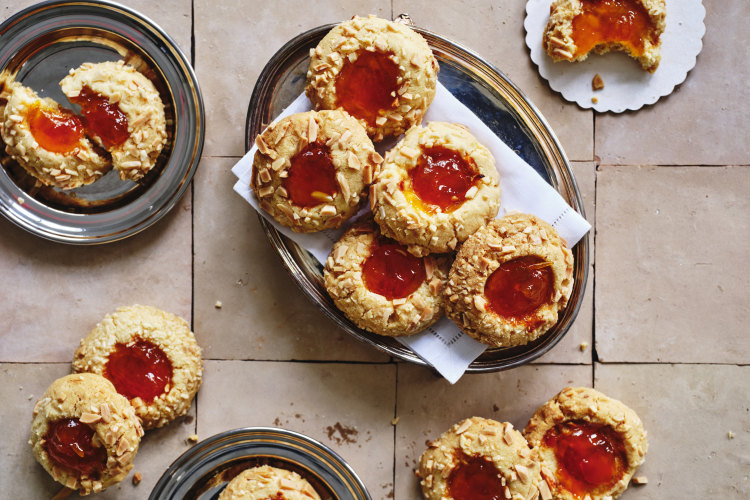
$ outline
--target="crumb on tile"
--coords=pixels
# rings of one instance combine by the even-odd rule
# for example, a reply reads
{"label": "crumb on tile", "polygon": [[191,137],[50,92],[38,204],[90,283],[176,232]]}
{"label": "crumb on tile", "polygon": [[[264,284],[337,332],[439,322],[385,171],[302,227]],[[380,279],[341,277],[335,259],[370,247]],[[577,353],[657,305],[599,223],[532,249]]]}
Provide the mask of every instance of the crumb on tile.
{"label": "crumb on tile", "polygon": [[589,342],[581,342],[581,343],[579,347],[582,352],[586,350],[589,344],[587,343]]}
{"label": "crumb on tile", "polygon": [[391,424],[395,426],[399,422],[400,418],[400,417],[397,416],[391,420]]}
{"label": "crumb on tile", "polygon": [[197,434],[192,434],[187,437],[187,441],[190,443],[197,443],[199,439]]}
{"label": "crumb on tile", "polygon": [[648,483],[648,478],[645,476],[637,476],[633,477],[632,482],[637,485],[644,485]]}
{"label": "crumb on tile", "polygon": [[217,309],[221,309],[223,306],[222,302],[218,300],[217,300],[214,305],[215,308]]}
{"label": "crumb on tile", "polygon": [[141,472],[135,472],[132,478],[132,481],[133,485],[138,485],[142,480],[142,476]]}
{"label": "crumb on tile", "polygon": [[727,432],[727,435],[728,439],[732,439],[734,438],[734,434],[731,430]]}
{"label": "crumb on tile", "polygon": [[601,90],[605,87],[604,82],[600,75],[598,73],[593,77],[592,82],[592,89],[596,91]]}

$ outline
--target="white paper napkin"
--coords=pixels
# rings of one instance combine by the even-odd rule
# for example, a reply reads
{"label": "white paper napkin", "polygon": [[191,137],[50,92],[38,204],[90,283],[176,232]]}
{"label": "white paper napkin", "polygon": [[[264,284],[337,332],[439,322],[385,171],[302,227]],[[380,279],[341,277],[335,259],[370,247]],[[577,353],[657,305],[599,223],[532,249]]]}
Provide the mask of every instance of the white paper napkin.
{"label": "white paper napkin", "polygon": [[[443,86],[438,83],[436,96],[425,116],[424,121],[445,121],[465,124],[475,137],[492,152],[498,168],[502,193],[499,217],[512,210],[533,214],[552,224],[572,248],[590,229],[588,222],[570,207],[560,195],[523,160],[494,134],[489,128]],[[430,328],[413,336],[397,338],[401,343],[407,346],[432,366],[451,383],[455,383],[462,375],[471,362],[487,348],[464,334],[448,318],[443,318]],[[232,172],[239,178],[233,188],[282,233],[309,251],[321,262],[325,262],[333,244],[346,229],[341,229],[313,233],[299,234],[279,224],[264,211],[259,209],[258,202],[250,187],[252,164],[257,147],[253,147],[233,168]],[[296,113],[313,109],[309,100],[303,93],[283,111],[277,119]]]}

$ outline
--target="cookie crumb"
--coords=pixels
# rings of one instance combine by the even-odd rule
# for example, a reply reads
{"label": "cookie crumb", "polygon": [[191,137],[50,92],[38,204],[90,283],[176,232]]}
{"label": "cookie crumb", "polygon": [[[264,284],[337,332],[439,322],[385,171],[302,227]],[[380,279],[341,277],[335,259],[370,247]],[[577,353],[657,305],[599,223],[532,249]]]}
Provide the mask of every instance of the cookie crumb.
{"label": "cookie crumb", "polygon": [[732,431],[728,431],[727,434],[727,438],[729,439],[733,439],[734,437],[734,433]]}
{"label": "cookie crumb", "polygon": [[579,347],[582,352],[586,350],[589,344],[586,342],[581,342],[581,343]]}
{"label": "cookie crumb", "polygon": [[132,481],[133,485],[138,485],[142,480],[142,474],[139,472],[135,472],[132,478]]}
{"label": "cookie crumb", "polygon": [[197,434],[192,434],[187,437],[187,442],[192,443],[197,443],[199,439]]}
{"label": "cookie crumb", "polygon": [[217,309],[221,309],[223,307],[223,303],[221,301],[217,300],[214,305],[215,308]]}
{"label": "cookie crumb", "polygon": [[23,198],[19,197],[18,196],[17,201],[19,205],[23,205],[25,202],[25,200]]}
{"label": "cookie crumb", "polygon": [[599,101],[597,97],[592,97],[591,100],[592,103],[597,104]]}
{"label": "cookie crumb", "polygon": [[391,424],[395,426],[399,421],[400,419],[401,418],[397,416],[391,420]]}
{"label": "cookie crumb", "polygon": [[645,476],[637,476],[633,477],[632,482],[637,485],[644,485],[648,483],[648,478]]}
{"label": "cookie crumb", "polygon": [[600,75],[598,73],[593,77],[592,82],[592,89],[596,91],[601,90],[605,87],[604,82]]}

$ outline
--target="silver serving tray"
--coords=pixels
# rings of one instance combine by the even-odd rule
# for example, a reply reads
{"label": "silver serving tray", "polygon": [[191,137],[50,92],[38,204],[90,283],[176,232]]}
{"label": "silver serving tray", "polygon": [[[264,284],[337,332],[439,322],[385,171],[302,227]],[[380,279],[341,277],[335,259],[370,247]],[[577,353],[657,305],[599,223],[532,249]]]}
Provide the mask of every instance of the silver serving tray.
{"label": "silver serving tray", "polygon": [[[509,146],[551,184],[576,211],[584,216],[584,209],[577,185],[564,152],[553,131],[536,108],[506,76],[476,54],[447,39],[419,27],[412,27],[426,39],[440,64],[439,81],[480,118]],[[246,151],[251,148],[257,135],[293,100],[304,90],[310,51],[335,24],[318,27],[301,34],[288,42],[270,59],[258,79],[251,98],[246,123]],[[280,233],[259,214],[259,219],[271,243],[278,253],[284,265],[304,293],[330,318],[354,337],[396,358],[422,365],[428,365],[412,351],[393,338],[376,335],[358,328],[337,309],[323,286],[323,266],[310,254]],[[574,285],[568,305],[560,314],[557,324],[543,336],[528,345],[509,348],[489,348],[469,366],[467,372],[473,373],[503,370],[524,364],[541,356],[561,340],[572,324],[581,306],[589,268],[589,242],[586,234],[572,249],[575,258]]]}
{"label": "silver serving tray", "polygon": [[17,80],[34,89],[43,97],[51,97],[64,106],[71,107],[58,84],[68,71],[84,62],[98,62],[123,59],[150,78],[160,93],[165,106],[168,141],[151,172],[138,182],[122,181],[114,170],[90,185],[70,190],[42,186],[0,148],[0,213],[21,228],[49,240],[74,244],[95,244],[119,240],[144,230],[165,215],[186,191],[198,165],[203,145],[205,124],[202,96],[189,61],[171,38],[152,21],[129,8],[104,0],[43,2],[18,12],[0,25],[0,81]]}
{"label": "silver serving tray", "polygon": [[237,429],[218,434],[199,443],[181,455],[160,478],[150,495],[149,500],[216,500],[229,481],[245,469],[262,465],[268,465],[297,472],[311,484],[323,500],[370,500],[370,496],[362,482],[351,468],[341,457],[324,445],[311,438],[295,432],[276,428],[254,427]]}

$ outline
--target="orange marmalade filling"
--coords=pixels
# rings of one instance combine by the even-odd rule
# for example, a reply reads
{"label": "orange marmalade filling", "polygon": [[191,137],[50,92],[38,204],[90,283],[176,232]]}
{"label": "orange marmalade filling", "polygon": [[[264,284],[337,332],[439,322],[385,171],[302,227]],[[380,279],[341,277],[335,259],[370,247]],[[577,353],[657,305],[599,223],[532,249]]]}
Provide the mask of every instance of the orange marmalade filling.
{"label": "orange marmalade filling", "polygon": [[639,0],[582,0],[582,12],[574,17],[572,24],[572,37],[576,47],[576,57],[586,54],[598,45],[609,43],[620,43],[629,49],[636,57],[643,54],[645,40],[650,37],[654,37],[653,43],[658,43],[658,35],[654,34],[653,26],[646,10]]}
{"label": "orange marmalade filling", "polygon": [[499,268],[494,271],[486,281],[484,293],[488,301],[487,308],[506,318],[523,319],[551,300],[554,289],[554,276],[550,264],[538,256],[529,255],[516,258],[501,264]]}
{"label": "orange marmalade filling", "polygon": [[137,397],[148,403],[164,393],[171,382],[173,374],[172,363],[161,348],[149,341],[139,339],[134,342],[126,345],[121,343],[116,344],[115,349],[109,356],[104,371],[104,376],[111,381],[119,393],[130,399]]}
{"label": "orange marmalade filling", "polygon": [[399,66],[390,58],[390,54],[378,52],[360,51],[353,63],[346,57],[343,67],[336,78],[335,85],[337,104],[356,118],[364,119],[369,125],[374,126],[381,110],[390,110],[394,105],[398,84]]}
{"label": "orange marmalade filling", "polygon": [[433,146],[422,150],[416,167],[410,170],[411,190],[405,190],[407,200],[414,206],[427,213],[435,213],[439,210],[448,213],[457,209],[465,202],[467,191],[478,182],[482,175],[477,172],[470,159],[464,158],[460,153],[442,146]]}
{"label": "orange marmalade filling", "polygon": [[130,135],[128,129],[128,119],[116,103],[110,103],[109,98],[95,92],[88,87],[84,86],[79,95],[70,100],[80,106],[87,132],[99,137],[106,148],[111,148],[119,145],[126,141]]}
{"label": "orange marmalade filling", "polygon": [[457,500],[506,500],[504,483],[496,466],[489,459],[479,456],[470,456],[460,453],[457,457],[457,463],[451,471],[447,479],[448,491],[452,499]]}
{"label": "orange marmalade filling", "polygon": [[26,117],[29,125],[29,130],[38,144],[44,149],[51,152],[65,154],[73,152],[77,147],[84,135],[84,128],[80,119],[67,109],[48,106],[36,102],[28,109]]}
{"label": "orange marmalade filling", "polygon": [[97,477],[105,468],[107,457],[107,453],[104,447],[95,447],[92,442],[94,435],[94,429],[74,418],[68,418],[51,423],[44,438],[43,446],[52,463],[82,475]]}
{"label": "orange marmalade filling", "polygon": [[628,464],[622,439],[610,426],[582,421],[574,421],[561,424],[548,430],[543,439],[543,444],[554,451],[557,462],[556,478],[560,484],[578,498],[582,498],[590,494],[599,494],[608,490],[623,477]]}
{"label": "orange marmalade filling", "polygon": [[283,186],[287,191],[291,202],[298,206],[305,207],[312,207],[326,202],[330,202],[338,190],[335,176],[336,174],[329,148],[327,146],[316,143],[310,143],[291,159],[291,165],[288,171],[288,176],[283,181]]}
{"label": "orange marmalade filling", "polygon": [[368,290],[384,297],[389,300],[405,298],[419,288],[426,278],[426,271],[423,259],[414,256],[408,253],[405,247],[389,240],[384,240],[374,244],[371,253],[362,266],[364,284]]}

